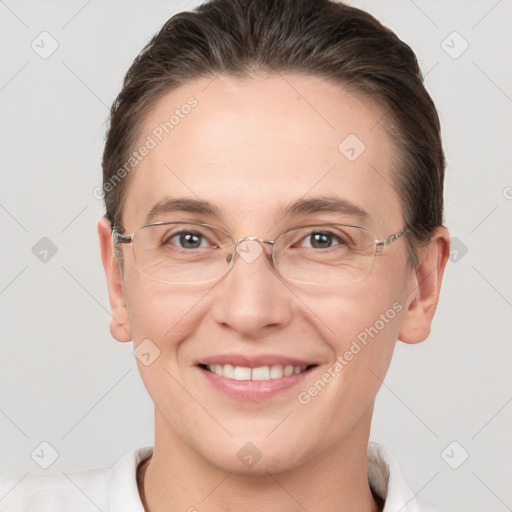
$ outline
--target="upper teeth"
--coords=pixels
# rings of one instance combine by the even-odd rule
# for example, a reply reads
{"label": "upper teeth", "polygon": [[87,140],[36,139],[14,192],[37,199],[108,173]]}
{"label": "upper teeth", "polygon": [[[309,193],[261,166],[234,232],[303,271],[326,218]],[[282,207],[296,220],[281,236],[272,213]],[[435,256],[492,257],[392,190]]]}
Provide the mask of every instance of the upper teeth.
{"label": "upper teeth", "polygon": [[280,365],[264,366],[253,368],[234,366],[230,364],[220,365],[219,363],[214,365],[207,365],[208,370],[218,375],[235,380],[265,380],[274,379],[301,373],[307,368],[307,366],[299,367],[301,366],[285,365],[287,366]]}

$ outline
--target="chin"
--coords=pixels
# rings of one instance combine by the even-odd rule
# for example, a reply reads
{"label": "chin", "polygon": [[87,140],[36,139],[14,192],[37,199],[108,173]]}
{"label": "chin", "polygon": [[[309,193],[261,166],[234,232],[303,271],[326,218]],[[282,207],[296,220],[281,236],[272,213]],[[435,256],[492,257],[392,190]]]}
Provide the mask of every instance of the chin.
{"label": "chin", "polygon": [[[264,439],[253,441],[243,441],[234,439],[224,447],[219,447],[218,443],[215,453],[202,453],[203,457],[213,466],[222,471],[242,476],[266,476],[284,472],[299,466],[305,457],[305,447],[296,443],[290,443],[288,447]],[[296,447],[300,445],[300,450]]]}

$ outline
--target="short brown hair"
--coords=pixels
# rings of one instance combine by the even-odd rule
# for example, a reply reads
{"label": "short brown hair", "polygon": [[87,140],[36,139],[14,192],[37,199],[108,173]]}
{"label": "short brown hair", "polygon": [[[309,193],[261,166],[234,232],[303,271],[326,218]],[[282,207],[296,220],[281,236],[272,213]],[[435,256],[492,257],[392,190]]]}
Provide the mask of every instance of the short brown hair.
{"label": "short brown hair", "polygon": [[125,76],[122,89],[112,106],[103,159],[103,185],[107,217],[115,227],[121,226],[123,202],[131,174],[124,172],[120,180],[112,186],[133,149],[142,121],[153,105],[166,93],[192,80],[223,73],[235,77],[246,77],[255,72],[275,73],[288,72],[319,76],[343,85],[380,105],[387,114],[385,123],[392,132],[399,153],[397,171],[394,175],[395,187],[401,196],[404,219],[409,232],[411,262],[416,263],[414,247],[421,242],[428,242],[435,228],[443,224],[443,189],[445,162],[441,139],[439,119],[433,102],[425,88],[416,57],[410,47],[368,13],[334,0],[210,0],[190,12],[181,12],[170,18],[136,58]]}

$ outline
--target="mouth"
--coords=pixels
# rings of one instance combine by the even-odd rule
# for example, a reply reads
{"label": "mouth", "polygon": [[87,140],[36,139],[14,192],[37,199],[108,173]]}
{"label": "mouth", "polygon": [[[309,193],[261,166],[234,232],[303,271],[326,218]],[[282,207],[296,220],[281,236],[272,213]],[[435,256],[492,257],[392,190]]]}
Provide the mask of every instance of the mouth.
{"label": "mouth", "polygon": [[205,379],[207,386],[204,393],[209,393],[213,390],[219,392],[230,399],[253,402],[267,399],[296,387],[308,377],[320,365],[293,358],[267,357],[247,358],[243,356],[212,356],[212,357],[196,363],[196,367],[199,371],[202,379]]}

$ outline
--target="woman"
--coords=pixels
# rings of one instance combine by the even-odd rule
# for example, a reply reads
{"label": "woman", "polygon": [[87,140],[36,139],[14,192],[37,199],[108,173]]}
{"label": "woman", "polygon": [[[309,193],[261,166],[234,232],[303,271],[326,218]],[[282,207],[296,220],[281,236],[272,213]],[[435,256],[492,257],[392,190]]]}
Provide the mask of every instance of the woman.
{"label": "woman", "polygon": [[97,226],[112,310],[111,333],[119,342],[133,341],[140,374],[155,405],[155,444],[127,454],[115,467],[62,476],[26,477],[4,502],[14,510],[40,510],[197,511],[428,511],[408,487],[395,461],[384,448],[368,441],[375,397],[389,366],[396,340],[416,344],[428,337],[449,252],[449,236],[443,225],[444,158],[436,109],[424,87],[416,59],[411,49],[369,14],[332,0],[214,0],[172,17],[136,58],[113,105],[103,161],[106,214]]}

